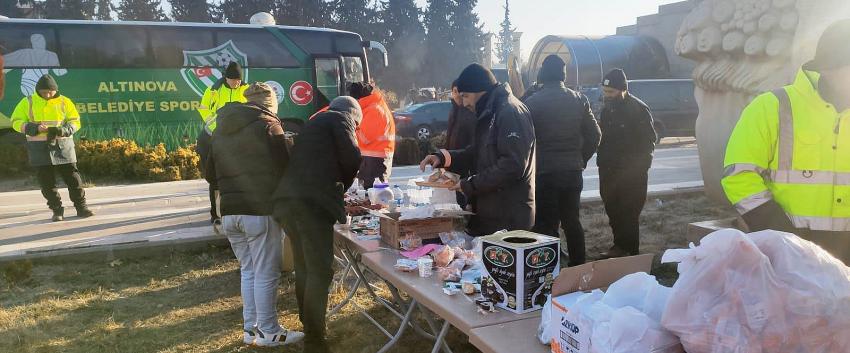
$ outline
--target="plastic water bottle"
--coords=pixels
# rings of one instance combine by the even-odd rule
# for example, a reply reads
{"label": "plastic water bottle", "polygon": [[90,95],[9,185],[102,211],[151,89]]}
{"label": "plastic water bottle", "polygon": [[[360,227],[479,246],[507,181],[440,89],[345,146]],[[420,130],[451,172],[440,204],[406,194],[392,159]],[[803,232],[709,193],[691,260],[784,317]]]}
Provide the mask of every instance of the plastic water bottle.
{"label": "plastic water bottle", "polygon": [[393,199],[396,209],[400,209],[403,206],[404,202],[404,192],[398,185],[394,185],[392,189],[393,195],[394,195],[394,199]]}

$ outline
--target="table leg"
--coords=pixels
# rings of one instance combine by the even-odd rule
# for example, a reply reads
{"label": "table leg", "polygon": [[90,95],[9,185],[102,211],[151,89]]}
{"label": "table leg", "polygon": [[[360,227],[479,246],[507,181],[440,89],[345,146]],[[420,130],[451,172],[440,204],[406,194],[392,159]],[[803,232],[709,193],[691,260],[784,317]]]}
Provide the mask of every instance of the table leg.
{"label": "table leg", "polygon": [[414,298],[410,303],[404,316],[397,332],[390,341],[385,344],[377,353],[385,353],[396,344],[397,344],[408,325],[414,311],[418,304]]}
{"label": "table leg", "polygon": [[447,353],[451,353],[451,351],[446,344],[444,340],[450,326],[451,326],[448,321],[444,321],[443,325],[436,339],[431,353],[435,353],[439,352],[441,348]]}

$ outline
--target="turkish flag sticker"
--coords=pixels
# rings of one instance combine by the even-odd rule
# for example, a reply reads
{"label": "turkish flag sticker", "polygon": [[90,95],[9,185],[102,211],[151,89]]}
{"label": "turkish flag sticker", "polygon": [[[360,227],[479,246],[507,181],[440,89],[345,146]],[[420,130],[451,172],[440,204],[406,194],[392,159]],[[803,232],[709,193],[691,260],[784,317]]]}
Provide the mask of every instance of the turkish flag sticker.
{"label": "turkish flag sticker", "polygon": [[207,77],[212,75],[212,69],[209,67],[203,67],[201,68],[195,68],[194,71],[196,77],[201,78]]}
{"label": "turkish flag sticker", "polygon": [[297,105],[306,105],[312,102],[313,98],[313,88],[308,82],[304,81],[297,81],[292,84],[289,90],[289,95],[292,101]]}

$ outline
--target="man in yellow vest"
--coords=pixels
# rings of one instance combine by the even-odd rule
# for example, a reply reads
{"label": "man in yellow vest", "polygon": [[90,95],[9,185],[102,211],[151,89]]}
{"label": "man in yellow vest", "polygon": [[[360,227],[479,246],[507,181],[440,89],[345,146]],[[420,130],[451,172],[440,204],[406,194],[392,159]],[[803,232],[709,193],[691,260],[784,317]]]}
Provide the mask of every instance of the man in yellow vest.
{"label": "man in yellow vest", "polygon": [[49,75],[44,75],[37,82],[35,95],[25,97],[19,102],[11,116],[13,130],[26,134],[28,154],[30,165],[36,169],[41,191],[53,213],[52,221],[64,221],[64,212],[61,199],[56,187],[55,174],[59,174],[67,186],[72,201],[79,217],[85,218],[94,215],[87,207],[80,175],[76,165],[75,145],[72,136],[81,127],[79,115],[72,101],[68,98],[59,94],[57,82]]}
{"label": "man in yellow vest", "polygon": [[[196,151],[199,155],[201,172],[206,170],[206,163],[210,155],[211,137],[217,125],[216,121],[217,111],[226,104],[232,102],[247,103],[244,93],[249,86],[243,79],[243,70],[237,62],[230,62],[224,71],[224,76],[206,90],[202,98],[199,110],[204,126],[198,137]],[[217,184],[211,183],[209,187],[209,195],[211,206],[210,212],[212,225],[218,234],[221,230],[221,217],[217,210],[218,188]]]}
{"label": "man in yellow vest", "polygon": [[850,46],[846,43],[850,35],[850,20],[842,20],[828,27],[818,42],[815,59],[802,67],[793,84],[756,97],[744,111],[731,136],[726,152],[722,185],[728,198],[740,213],[751,231],[770,229],[792,232],[819,245],[836,257],[850,265]]}

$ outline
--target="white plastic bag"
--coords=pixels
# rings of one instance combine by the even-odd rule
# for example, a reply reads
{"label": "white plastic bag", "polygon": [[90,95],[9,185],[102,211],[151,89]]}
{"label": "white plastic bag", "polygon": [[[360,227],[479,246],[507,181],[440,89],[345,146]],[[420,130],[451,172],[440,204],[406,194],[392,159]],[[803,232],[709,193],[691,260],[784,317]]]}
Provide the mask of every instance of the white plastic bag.
{"label": "white plastic bag", "polygon": [[686,351],[692,353],[757,352],[821,353],[850,351],[846,337],[850,327],[847,323],[850,306],[850,275],[846,268],[814,245],[791,234],[770,231],[746,235],[736,230],[722,230],[704,237],[701,246],[667,251],[662,258],[662,262],[678,262],[680,277],[674,286],[666,309],[662,317],[662,325],[680,337]]}
{"label": "white plastic bag", "polygon": [[540,342],[545,345],[550,345],[552,337],[553,332],[553,328],[551,324],[551,295],[547,293],[546,298],[547,298],[541,312],[541,321],[538,327],[537,337]]}

